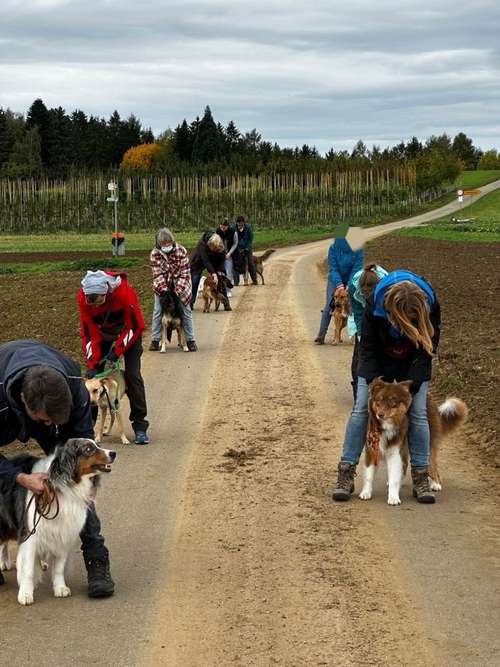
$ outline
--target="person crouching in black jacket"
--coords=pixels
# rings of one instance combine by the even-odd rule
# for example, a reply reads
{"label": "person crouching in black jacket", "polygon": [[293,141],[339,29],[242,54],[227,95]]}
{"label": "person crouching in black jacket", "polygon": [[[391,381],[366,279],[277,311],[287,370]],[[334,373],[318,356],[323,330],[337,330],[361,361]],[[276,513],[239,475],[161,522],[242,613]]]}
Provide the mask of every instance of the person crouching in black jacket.
{"label": "person crouching in black jacket", "polygon": [[430,435],[427,411],[427,391],[432,372],[432,361],[439,342],[441,318],[440,307],[432,286],[423,278],[405,270],[398,270],[390,273],[378,282],[371,297],[367,301],[362,324],[358,366],[357,397],[347,425],[341,458],[338,468],[337,484],[333,493],[334,500],[348,500],[354,488],[354,477],[357,464],[365,443],[368,415],[368,386],[375,378],[382,377],[388,382],[411,380],[412,403],[408,411],[409,425],[408,438],[414,488],[418,502],[432,503],[436,500],[429,487],[428,474]]}
{"label": "person crouching in black jacket", "polygon": [[[32,340],[17,340],[0,345],[0,447],[10,444],[17,439],[25,443],[32,437],[47,455],[51,454],[58,445],[62,445],[70,438],[94,438],[93,424],[89,395],[78,364],[61,352],[43,343]],[[93,503],[88,508],[87,519],[81,534],[82,550],[88,577],[88,597],[107,597],[114,593],[114,584],[110,572],[109,554],[101,534],[101,525]],[[16,482],[36,494],[42,493],[46,473],[36,472],[27,475],[11,461],[0,455],[0,476]]]}
{"label": "person crouching in black jacket", "polygon": [[216,232],[205,232],[198,242],[191,255],[190,262],[192,286],[191,308],[193,308],[196,300],[199,285],[203,271],[205,270],[212,276],[220,291],[225,296],[224,310],[231,310],[227,297],[227,292],[224,277],[225,247],[221,238]]}

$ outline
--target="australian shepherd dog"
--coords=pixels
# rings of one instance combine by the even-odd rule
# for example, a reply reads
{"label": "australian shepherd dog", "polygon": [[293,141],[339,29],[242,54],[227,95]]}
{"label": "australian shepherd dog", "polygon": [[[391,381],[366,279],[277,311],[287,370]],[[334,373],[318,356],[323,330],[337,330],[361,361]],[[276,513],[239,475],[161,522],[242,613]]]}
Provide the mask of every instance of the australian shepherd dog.
{"label": "australian shepherd dog", "polygon": [[[91,404],[98,408],[98,420],[96,423],[96,434],[95,441],[98,445],[102,440],[103,436],[109,435],[116,419],[120,432],[120,438],[123,445],[131,444],[124,432],[124,426],[122,416],[120,409],[121,402],[126,392],[126,385],[124,371],[118,370],[108,376],[100,378],[94,377],[85,381],[86,387],[89,393]],[[105,426],[108,409],[110,413],[110,421],[109,425]]]}
{"label": "australian shepherd dog", "polygon": [[160,352],[165,354],[167,341],[170,343],[172,338],[172,332],[176,330],[178,339],[178,346],[182,348],[184,352],[188,352],[187,340],[182,323],[182,314],[176,296],[172,290],[168,289],[163,291],[160,296],[160,300],[162,313],[162,320],[161,341]]}
{"label": "australian shepherd dog", "polygon": [[[408,412],[412,399],[410,391],[411,381],[389,383],[377,378],[369,386],[368,415],[368,424],[365,451],[365,464],[363,484],[360,494],[360,499],[367,500],[372,497],[373,480],[379,461],[384,458],[387,465],[388,487],[388,505],[401,505],[400,488],[407,469],[409,457],[408,444]],[[467,417],[468,410],[466,404],[458,398],[447,398],[439,407],[429,395],[427,401],[427,409],[430,431],[430,453],[429,474],[431,491],[441,491],[442,483],[438,468],[438,446],[442,437],[456,429]]]}
{"label": "australian shepherd dog", "polygon": [[212,275],[210,274],[206,277],[203,284],[202,297],[204,301],[204,305],[203,312],[207,314],[210,310],[212,302],[214,302],[216,311],[218,311],[221,303],[223,304],[225,310],[229,311],[232,310],[227,297],[222,291],[223,283],[229,289],[233,287],[231,281],[222,273],[218,273],[218,282],[216,283]]}
{"label": "australian shepherd dog", "polygon": [[332,344],[336,345],[342,342],[342,330],[346,327],[350,310],[349,307],[349,297],[347,288],[341,287],[335,290],[330,305],[330,312],[333,318],[334,324],[334,335]]}
{"label": "australian shepherd dog", "polygon": [[10,569],[7,545],[8,540],[18,540],[16,565],[18,585],[18,602],[22,605],[31,605],[34,601],[34,589],[41,577],[42,569],[47,569],[46,562],[52,561],[52,584],[55,597],[68,597],[72,593],[66,584],[64,574],[67,558],[85,523],[89,506],[95,495],[96,486],[100,475],[111,471],[111,465],[116,456],[116,452],[99,448],[92,439],[69,439],[63,446],[57,447],[52,455],[42,458],[22,454],[11,459],[24,473],[43,472],[49,474],[43,495],[36,496],[13,480],[0,479],[0,570]]}

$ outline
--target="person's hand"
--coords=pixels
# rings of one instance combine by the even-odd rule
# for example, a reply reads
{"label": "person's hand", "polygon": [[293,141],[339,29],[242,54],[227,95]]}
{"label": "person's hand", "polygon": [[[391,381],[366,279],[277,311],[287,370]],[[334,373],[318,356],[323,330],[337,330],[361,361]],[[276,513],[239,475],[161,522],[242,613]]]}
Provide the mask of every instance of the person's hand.
{"label": "person's hand", "polygon": [[86,378],[88,379],[92,379],[97,373],[96,369],[90,368],[86,370]]}
{"label": "person's hand", "polygon": [[228,260],[232,257],[231,256],[228,252],[225,256],[225,259]]}
{"label": "person's hand", "polygon": [[19,473],[16,478],[17,483],[31,491],[35,494],[39,494],[43,492],[44,488],[44,480],[48,479],[48,474],[43,472],[37,472],[29,474],[23,473]]}
{"label": "person's hand", "polygon": [[113,364],[114,363],[118,360],[118,356],[114,350],[110,350],[110,351],[107,356],[107,358],[108,362]]}
{"label": "person's hand", "polygon": [[213,273],[212,276],[213,280],[214,278],[215,285],[218,285],[219,279],[217,273]]}

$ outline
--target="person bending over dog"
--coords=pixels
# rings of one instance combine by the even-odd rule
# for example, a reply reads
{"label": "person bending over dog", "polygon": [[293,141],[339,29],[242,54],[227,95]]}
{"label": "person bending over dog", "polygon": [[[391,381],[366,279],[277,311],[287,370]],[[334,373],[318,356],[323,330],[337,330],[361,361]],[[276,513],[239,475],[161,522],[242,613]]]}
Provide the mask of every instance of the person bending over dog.
{"label": "person bending over dog", "polygon": [[380,266],[372,264],[355,273],[349,282],[348,287],[350,310],[350,314],[348,322],[348,333],[349,337],[354,336],[354,346],[351,367],[353,395],[356,401],[357,389],[357,369],[363,317],[366,304],[366,299],[372,294],[373,290],[380,279],[387,275],[387,271]]}
{"label": "person bending over dog", "polygon": [[[17,439],[25,443],[32,437],[47,455],[71,438],[94,438],[93,424],[88,393],[81,375],[80,365],[61,352],[41,342],[30,340],[17,340],[0,345],[0,447],[10,444]],[[102,535],[100,522],[93,501],[89,506],[85,525],[80,535],[82,552],[88,577],[88,595],[93,598],[111,596],[115,590],[110,571],[109,553]],[[45,473],[24,474],[14,463],[0,455],[0,476],[22,486],[36,494],[43,493]],[[0,570],[0,585],[4,582]]]}
{"label": "person bending over dog", "polygon": [[227,296],[226,283],[227,279],[224,272],[225,254],[224,244],[220,236],[214,232],[205,232],[192,252],[190,261],[192,286],[191,307],[193,309],[197,297],[197,293],[203,271],[206,270],[212,278],[218,290],[223,295],[224,309],[230,312],[231,308]]}
{"label": "person bending over dog", "polygon": [[324,344],[326,336],[331,319],[331,305],[334,293],[338,289],[342,289],[346,287],[354,274],[362,268],[363,262],[363,251],[359,250],[353,251],[345,238],[335,238],[329,248],[328,255],[328,275],[326,293],[326,303],[323,309],[318,334],[314,342],[317,344]]}
{"label": "person bending over dog", "polygon": [[170,289],[173,293],[181,314],[182,324],[186,337],[188,350],[193,352],[198,349],[194,338],[192,313],[190,306],[192,287],[190,265],[187,250],[181,245],[176,242],[173,233],[167,228],[161,228],[157,233],[155,246],[150,255],[150,261],[153,277],[154,306],[152,320],[152,337],[150,351],[158,351],[160,347],[162,320],[162,311],[161,300],[162,292]]}
{"label": "person bending over dog", "polygon": [[135,444],[144,445],[149,443],[146,399],[144,383],[141,373],[142,340],[141,335],[144,328],[144,322],[135,291],[129,284],[124,273],[99,271],[87,271],[77,295],[80,319],[80,331],[83,351],[87,365],[87,378],[91,378],[103,371],[106,361],[114,363],[123,355],[125,363],[124,371],[130,407],[130,418],[135,434]]}
{"label": "person bending over dog", "polygon": [[245,275],[247,268],[253,284],[257,286],[257,275],[254,263],[253,254],[253,233],[252,226],[246,222],[244,215],[239,215],[236,220],[236,230],[238,238],[238,247],[234,254],[234,284],[238,286],[240,273]]}
{"label": "person bending over dog", "polygon": [[348,500],[354,489],[354,477],[357,464],[365,443],[368,418],[368,394],[370,382],[382,376],[387,382],[411,380],[412,401],[408,413],[409,422],[408,441],[412,471],[413,489],[418,502],[433,503],[436,499],[430,490],[428,473],[430,435],[427,411],[427,393],[432,371],[432,360],[439,343],[440,329],[440,307],[433,288],[425,279],[405,270],[397,270],[388,274],[379,281],[367,302],[362,325],[357,374],[357,397],[347,424],[341,459],[338,465],[338,478],[332,497],[338,501]]}

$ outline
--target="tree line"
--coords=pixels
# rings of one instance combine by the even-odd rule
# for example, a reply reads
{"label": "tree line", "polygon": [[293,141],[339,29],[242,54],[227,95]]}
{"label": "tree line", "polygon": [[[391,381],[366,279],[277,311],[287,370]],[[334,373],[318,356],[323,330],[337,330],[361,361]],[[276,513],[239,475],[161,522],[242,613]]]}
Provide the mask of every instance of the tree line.
{"label": "tree line", "polygon": [[185,119],[172,130],[168,129],[156,137],[134,114],[124,119],[115,110],[107,120],[76,110],[69,114],[61,107],[48,109],[40,98],[32,103],[25,118],[21,113],[0,109],[0,176],[14,178],[48,177],[62,179],[81,173],[93,173],[119,169],[127,175],[142,174],[188,175],[193,174],[254,174],[274,172],[312,173],[317,172],[362,170],[400,164],[414,164],[417,169],[417,188],[428,189],[455,178],[461,169],[500,168],[500,159],[494,150],[483,154],[462,131],[453,138],[445,134],[430,137],[422,143],[417,137],[390,147],[373,146],[369,149],[360,139],[352,151],[331,149],[321,156],[314,146],[283,147],[263,139],[257,129],[242,133],[233,120],[225,126],[215,120],[208,105],[202,115],[189,122]]}

